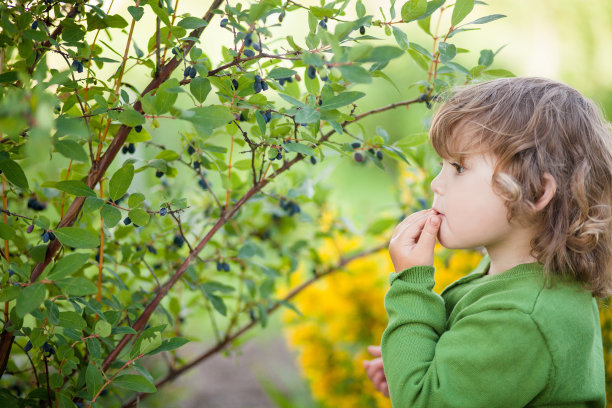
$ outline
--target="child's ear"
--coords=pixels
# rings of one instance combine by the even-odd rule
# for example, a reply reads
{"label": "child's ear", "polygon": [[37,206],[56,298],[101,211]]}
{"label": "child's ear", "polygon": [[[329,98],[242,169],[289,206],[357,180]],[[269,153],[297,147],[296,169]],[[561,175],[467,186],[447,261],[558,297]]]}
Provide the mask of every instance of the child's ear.
{"label": "child's ear", "polygon": [[553,176],[549,173],[545,173],[543,176],[543,191],[540,197],[535,204],[536,211],[539,211],[545,207],[550,201],[553,197],[557,189],[557,185],[556,181]]}

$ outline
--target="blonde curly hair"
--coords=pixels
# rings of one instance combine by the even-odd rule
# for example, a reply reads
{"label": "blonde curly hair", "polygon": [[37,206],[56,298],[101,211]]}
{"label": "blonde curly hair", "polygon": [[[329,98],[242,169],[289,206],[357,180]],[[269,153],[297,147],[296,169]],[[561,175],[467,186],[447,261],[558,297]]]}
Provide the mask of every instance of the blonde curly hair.
{"label": "blonde curly hair", "polygon": [[[493,188],[505,201],[508,212],[508,222],[515,218],[521,225],[536,225],[538,231],[531,243],[531,255],[543,265],[548,279],[557,276],[574,277],[596,297],[605,297],[612,294],[612,126],[604,119],[600,109],[595,103],[570,86],[544,78],[517,78],[500,79],[456,88],[442,96],[443,102],[433,117],[430,132],[431,145],[442,158],[462,159],[472,153],[493,153],[498,160],[492,179]],[[554,177],[557,187],[554,196],[545,208],[537,213],[534,204],[540,196],[544,184],[543,173],[548,173]],[[453,130],[460,124],[475,130],[453,136]],[[461,136],[467,134],[475,136],[470,138]]]}

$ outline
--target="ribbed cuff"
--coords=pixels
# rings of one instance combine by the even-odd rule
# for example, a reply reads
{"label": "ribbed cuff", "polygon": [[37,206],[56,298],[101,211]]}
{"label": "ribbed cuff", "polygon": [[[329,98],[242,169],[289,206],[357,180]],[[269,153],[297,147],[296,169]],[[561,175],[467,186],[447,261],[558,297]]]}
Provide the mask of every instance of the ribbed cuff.
{"label": "ribbed cuff", "polygon": [[427,283],[431,282],[434,278],[435,269],[433,266],[425,265],[420,265],[418,266],[414,266],[397,273],[391,273],[389,276],[389,284],[391,285],[397,278],[405,282],[418,283]]}

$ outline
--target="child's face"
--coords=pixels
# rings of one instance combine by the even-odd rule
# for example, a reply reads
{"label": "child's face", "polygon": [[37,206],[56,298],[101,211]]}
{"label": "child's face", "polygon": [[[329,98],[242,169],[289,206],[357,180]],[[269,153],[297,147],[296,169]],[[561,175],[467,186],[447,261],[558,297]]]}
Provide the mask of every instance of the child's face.
{"label": "child's face", "polygon": [[454,160],[444,160],[442,169],[432,182],[431,187],[434,193],[434,199],[433,208],[442,214],[438,235],[439,242],[446,248],[459,249],[472,249],[480,246],[491,247],[508,245],[514,229],[507,221],[507,210],[502,199],[492,190],[492,178],[495,159],[489,155],[475,154],[469,157],[462,163],[458,163]]}

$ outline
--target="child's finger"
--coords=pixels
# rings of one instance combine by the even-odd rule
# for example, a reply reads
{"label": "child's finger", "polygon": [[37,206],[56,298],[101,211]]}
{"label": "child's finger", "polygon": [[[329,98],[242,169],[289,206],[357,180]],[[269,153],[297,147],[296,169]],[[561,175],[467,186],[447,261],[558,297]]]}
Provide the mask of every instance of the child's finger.
{"label": "child's finger", "polygon": [[399,236],[412,226],[418,227],[423,225],[424,221],[431,212],[424,212],[422,213],[414,213],[415,217],[410,217],[400,223],[395,229],[392,239],[393,239]]}
{"label": "child's finger", "polygon": [[381,348],[380,346],[370,345],[367,348],[369,353],[373,356],[376,357],[380,357],[381,355]]}

